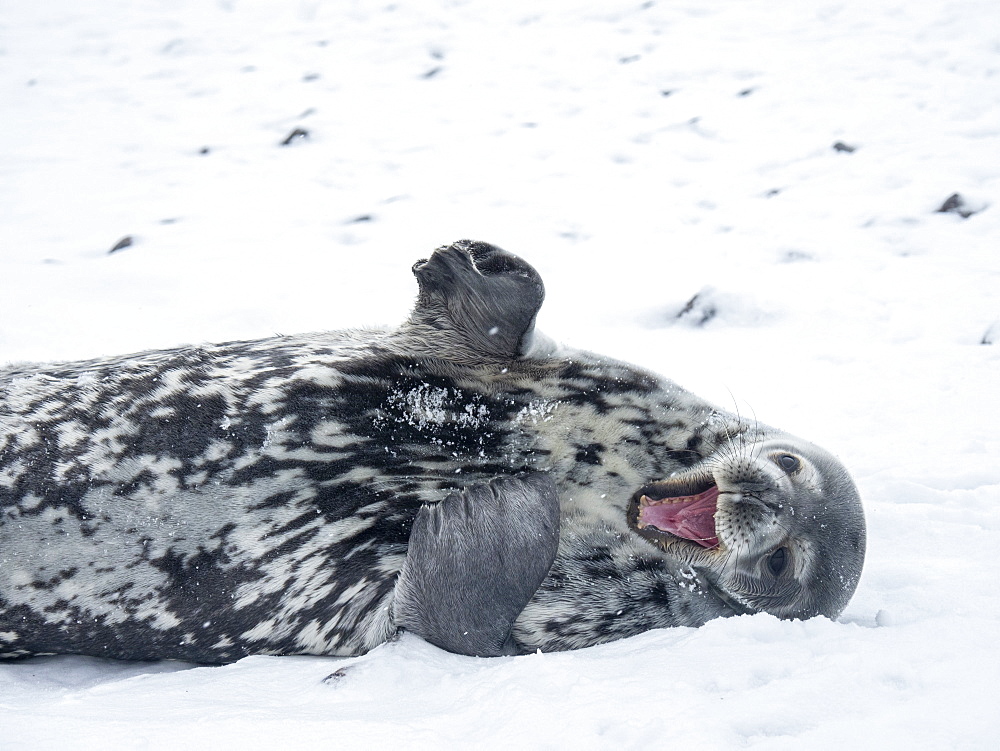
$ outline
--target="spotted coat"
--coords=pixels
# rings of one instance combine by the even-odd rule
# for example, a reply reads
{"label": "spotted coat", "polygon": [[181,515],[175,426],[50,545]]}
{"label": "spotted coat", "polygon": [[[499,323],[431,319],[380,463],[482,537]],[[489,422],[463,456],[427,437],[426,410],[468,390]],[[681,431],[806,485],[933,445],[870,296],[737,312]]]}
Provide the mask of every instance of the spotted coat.
{"label": "spotted coat", "polygon": [[[633,366],[584,352],[561,350],[533,332],[544,289],[536,272],[521,259],[485,243],[459,241],[413,266],[421,290],[411,317],[397,330],[336,332],[167,350],[67,364],[19,365],[0,370],[0,657],[68,652],[128,659],[171,658],[219,664],[251,654],[358,655],[407,628],[454,652],[492,654],[582,647],[664,626],[699,625],[716,616],[765,610],[786,618],[839,614],[857,584],[864,553],[864,521],[857,492],[840,463],[817,447],[720,411],[670,382]],[[707,495],[717,497],[715,550],[644,522],[649,506]],[[466,643],[465,622],[483,628]],[[487,580],[501,599],[484,601]]]}
{"label": "spotted coat", "polygon": [[[209,662],[229,661],[251,653],[355,654],[371,648],[395,633],[389,613],[395,579],[405,558],[409,528],[419,507],[471,482],[528,470],[549,471],[560,489],[566,535],[564,556],[580,561],[591,577],[626,563],[635,570],[629,588],[592,595],[608,602],[588,616],[608,638],[622,635],[613,614],[623,608],[650,610],[639,630],[676,621],[668,606],[673,580],[624,528],[622,507],[637,484],[694,462],[704,441],[717,443],[716,414],[707,406],[692,411],[690,395],[640,370],[581,353],[546,359],[540,379],[537,364],[439,374],[405,353],[407,344],[384,331],[319,334],[169,350],[73,364],[11,367],[0,378],[0,654],[15,655],[68,651],[122,658],[172,657]],[[573,609],[547,607],[543,592],[579,589],[559,562],[530,611],[541,613],[516,635],[528,648],[575,646],[574,632],[590,628]],[[596,512],[605,517],[606,531],[574,533],[574,518]]]}

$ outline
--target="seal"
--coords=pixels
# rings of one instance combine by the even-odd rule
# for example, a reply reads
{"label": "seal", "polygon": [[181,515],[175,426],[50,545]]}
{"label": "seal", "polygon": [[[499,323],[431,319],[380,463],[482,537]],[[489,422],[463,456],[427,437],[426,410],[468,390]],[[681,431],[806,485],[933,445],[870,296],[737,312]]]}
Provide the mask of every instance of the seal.
{"label": "seal", "polygon": [[594,354],[559,348],[533,330],[545,290],[537,272],[523,260],[487,243],[460,240],[413,266],[420,290],[411,317],[397,329],[324,333],[175,349],[75,363],[7,367],[0,375],[0,654],[7,657],[60,653],[224,663],[252,654],[355,655],[369,650],[405,630],[455,653],[488,656],[583,647],[661,627],[696,626],[719,616],[765,612],[784,618],[837,617],[857,586],[865,551],[865,519],[854,483],[834,456],[798,438],[718,409],[654,373]]}

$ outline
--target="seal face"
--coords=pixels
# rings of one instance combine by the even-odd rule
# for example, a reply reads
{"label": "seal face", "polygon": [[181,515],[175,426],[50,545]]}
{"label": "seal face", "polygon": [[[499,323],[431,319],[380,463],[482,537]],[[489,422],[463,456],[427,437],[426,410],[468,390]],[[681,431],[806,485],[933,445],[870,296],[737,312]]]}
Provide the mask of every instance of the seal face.
{"label": "seal face", "polygon": [[[640,488],[633,496],[628,509],[629,526],[669,554],[707,572],[707,578],[715,592],[733,608],[747,612],[765,611],[784,618],[805,618],[818,614],[834,618],[842,612],[853,592],[843,584],[858,581],[865,542],[861,504],[851,480],[832,456],[815,446],[784,436],[770,436],[764,431],[755,440],[732,445],[691,470]],[[829,498],[842,500],[831,509]]]}
{"label": "seal face", "polygon": [[856,588],[866,548],[864,519],[858,492],[840,463],[817,446],[722,411],[650,372],[593,354],[559,349],[533,331],[544,293],[540,277],[525,261],[485,243],[461,240],[413,266],[420,290],[411,318],[395,331],[338,332],[169,350],[78,363],[12,367],[0,372],[0,657],[73,652],[128,659],[172,658],[219,664],[250,654],[359,654],[407,629],[450,651],[484,656],[582,647],[660,627],[701,624],[714,617],[762,611],[786,618],[837,617]]}

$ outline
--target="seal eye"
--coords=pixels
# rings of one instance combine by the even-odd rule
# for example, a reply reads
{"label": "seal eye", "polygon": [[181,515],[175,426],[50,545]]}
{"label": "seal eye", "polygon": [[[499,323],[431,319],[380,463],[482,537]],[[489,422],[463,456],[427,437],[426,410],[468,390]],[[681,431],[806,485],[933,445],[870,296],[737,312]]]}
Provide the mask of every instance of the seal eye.
{"label": "seal eye", "polygon": [[777,456],[775,460],[784,471],[788,473],[792,473],[796,471],[800,468],[801,464],[798,458],[789,454],[782,454]]}
{"label": "seal eye", "polygon": [[786,548],[782,547],[774,551],[768,558],[767,565],[770,572],[774,577],[780,576],[787,566],[788,556]]}

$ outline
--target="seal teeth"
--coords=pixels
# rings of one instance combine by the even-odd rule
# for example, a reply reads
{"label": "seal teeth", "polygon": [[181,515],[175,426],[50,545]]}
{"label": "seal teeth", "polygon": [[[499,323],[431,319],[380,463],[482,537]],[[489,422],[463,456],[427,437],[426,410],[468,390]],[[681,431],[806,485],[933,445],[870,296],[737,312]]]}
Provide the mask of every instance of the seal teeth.
{"label": "seal teeth", "polygon": [[651,528],[656,531],[684,539],[706,548],[716,547],[719,543],[715,526],[714,518],[717,508],[716,503],[720,492],[718,487],[713,484],[707,489],[699,493],[683,496],[673,496],[661,499],[653,499],[644,493],[639,497],[635,525],[639,529]]}
{"label": "seal teeth", "polygon": [[672,477],[666,480],[654,482],[638,489],[637,496],[644,496],[653,502],[679,502],[689,500],[701,495],[715,486],[715,478],[709,472],[699,472],[680,477]]}
{"label": "seal teeth", "polygon": [[642,495],[640,499],[640,504],[644,506],[683,503],[687,503],[698,500],[704,493],[696,494],[683,496],[669,497],[658,499],[653,499],[646,495]]}

